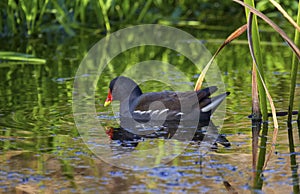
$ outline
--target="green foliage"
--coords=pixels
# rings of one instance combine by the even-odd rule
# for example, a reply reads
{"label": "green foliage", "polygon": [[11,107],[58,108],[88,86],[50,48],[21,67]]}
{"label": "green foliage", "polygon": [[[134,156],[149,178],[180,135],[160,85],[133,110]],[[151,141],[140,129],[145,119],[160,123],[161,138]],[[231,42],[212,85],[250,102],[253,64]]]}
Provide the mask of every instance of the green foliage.
{"label": "green foliage", "polygon": [[0,51],[0,60],[4,60],[21,61],[25,61],[23,62],[34,64],[32,63],[38,64],[42,64],[46,63],[46,60],[44,59],[35,58],[34,56],[26,54],[21,53],[13,52]]}
{"label": "green foliage", "polygon": [[[199,26],[208,29],[212,26],[218,30],[228,26],[236,27],[241,25],[241,22],[233,26],[233,21],[237,22],[240,20],[224,20],[224,18],[235,18],[242,17],[242,11],[239,6],[229,0],[222,1],[213,3],[209,0],[146,0],[142,1],[128,0],[32,0],[4,0],[0,2],[0,35],[5,36],[25,35],[36,36],[42,33],[60,33],[72,36],[79,32],[96,34],[111,31],[128,26],[144,23],[159,23],[171,25],[186,26]],[[274,6],[267,0],[262,0],[257,2],[257,8],[265,13],[270,17],[282,18]],[[280,3],[287,11],[291,15],[295,16],[297,12],[297,1],[282,0]]]}
{"label": "green foliage", "polygon": [[[115,29],[142,23],[159,23],[162,21],[172,24],[176,24],[180,22],[184,25],[194,24],[193,21],[200,23],[206,23],[215,24],[224,18],[216,16],[226,16],[241,14],[241,10],[229,0],[221,3],[212,3],[207,0],[198,0],[194,1],[186,0],[147,0],[143,1],[125,0],[34,0],[30,1],[24,0],[5,0],[0,2],[0,27],[2,36],[26,35],[35,36],[41,33],[62,32],[70,36],[73,36],[80,31],[96,33],[103,32],[108,32]],[[223,25],[231,23],[233,21],[224,21]],[[217,15],[211,14],[211,10],[218,12]]]}
{"label": "green foliage", "polygon": [[[267,16],[272,18],[277,17],[280,15],[276,10],[272,4],[271,4],[269,0],[261,0],[257,2],[256,7],[259,10],[267,14]],[[296,19],[297,12],[298,6],[298,1],[296,0],[277,0],[278,4],[279,2],[280,4],[290,16],[294,16],[294,19]]]}

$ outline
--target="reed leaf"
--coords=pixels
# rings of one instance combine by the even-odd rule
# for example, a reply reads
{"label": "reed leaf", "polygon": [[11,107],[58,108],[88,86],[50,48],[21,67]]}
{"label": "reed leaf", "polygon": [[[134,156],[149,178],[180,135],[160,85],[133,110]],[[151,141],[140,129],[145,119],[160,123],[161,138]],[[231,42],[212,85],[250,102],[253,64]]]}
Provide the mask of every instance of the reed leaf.
{"label": "reed leaf", "polygon": [[276,140],[277,140],[278,127],[278,123],[276,113],[276,109],[272,98],[267,88],[260,71],[258,68],[257,59],[254,53],[254,50],[252,36],[252,12],[249,13],[248,27],[247,32],[249,44],[250,53],[254,63],[257,69],[257,73],[259,76],[261,82],[267,95],[267,98],[269,101],[272,113],[274,126],[271,149],[267,156],[267,158],[264,164],[263,169],[265,169],[272,154],[275,149]]}
{"label": "reed leaf", "polygon": [[272,27],[275,31],[279,33],[282,38],[288,43],[290,47],[294,52],[297,56],[299,60],[300,58],[300,51],[299,49],[294,43],[281,28],[277,25],[265,15],[256,9],[245,3],[239,0],[232,0],[235,2],[247,8],[257,16],[259,16],[261,18]]}
{"label": "reed leaf", "polygon": [[[299,24],[298,22],[296,23],[289,15],[282,7],[280,4],[273,0],[269,0],[282,14],[299,32],[300,30],[300,28],[298,24]],[[299,5],[298,7],[298,13],[299,11]]]}
{"label": "reed leaf", "polygon": [[231,34],[228,37],[218,49],[212,57],[208,63],[204,68],[199,76],[194,89],[195,91],[200,90],[206,74],[210,66],[214,60],[215,58],[222,49],[228,44],[232,41],[237,38],[246,31],[247,27],[247,23],[236,30]]}
{"label": "reed leaf", "polygon": [[[260,37],[258,29],[258,25],[256,16],[254,16],[252,22],[253,22],[252,29],[253,46],[255,47],[254,49],[255,53],[254,53],[257,60],[257,70],[259,70],[261,74],[263,81],[264,79],[264,73],[262,63],[262,57],[260,45],[261,45],[260,41]],[[268,114],[266,98],[266,94],[264,90],[263,85],[259,78],[258,82],[258,86],[260,107],[252,107],[253,110],[261,108],[262,118],[263,116],[263,121],[267,121],[268,119],[267,114]],[[244,0],[249,4],[251,4],[254,8],[254,0]],[[248,19],[250,11],[247,9],[245,9],[246,14],[246,18]],[[253,115],[259,117],[260,120],[261,115]],[[256,113],[256,114],[260,113],[260,111]],[[252,104],[252,106],[254,105],[256,104]]]}

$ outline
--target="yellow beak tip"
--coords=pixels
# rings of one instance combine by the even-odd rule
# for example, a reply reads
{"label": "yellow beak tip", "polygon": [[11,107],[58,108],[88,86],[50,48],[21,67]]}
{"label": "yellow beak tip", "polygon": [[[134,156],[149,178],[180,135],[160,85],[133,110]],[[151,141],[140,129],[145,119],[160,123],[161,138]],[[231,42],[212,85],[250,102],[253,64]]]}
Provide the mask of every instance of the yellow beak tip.
{"label": "yellow beak tip", "polygon": [[104,106],[105,107],[109,106],[111,103],[111,101],[105,101]]}

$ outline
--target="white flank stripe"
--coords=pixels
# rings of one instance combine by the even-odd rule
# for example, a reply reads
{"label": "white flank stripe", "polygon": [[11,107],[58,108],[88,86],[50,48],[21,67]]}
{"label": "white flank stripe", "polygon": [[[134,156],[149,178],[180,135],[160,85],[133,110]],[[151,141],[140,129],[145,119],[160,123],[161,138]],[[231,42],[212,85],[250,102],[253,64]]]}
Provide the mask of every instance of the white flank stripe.
{"label": "white flank stripe", "polygon": [[212,110],[222,102],[226,96],[227,95],[223,95],[223,96],[218,97],[220,98],[215,98],[211,103],[201,109],[202,112],[207,112],[211,110]]}

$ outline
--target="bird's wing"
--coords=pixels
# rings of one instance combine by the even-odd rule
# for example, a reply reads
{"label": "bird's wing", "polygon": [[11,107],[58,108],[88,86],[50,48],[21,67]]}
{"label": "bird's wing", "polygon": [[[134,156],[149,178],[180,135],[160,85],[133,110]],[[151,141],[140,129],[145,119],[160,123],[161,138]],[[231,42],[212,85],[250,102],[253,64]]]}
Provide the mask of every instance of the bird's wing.
{"label": "bird's wing", "polygon": [[146,111],[151,110],[162,110],[166,109],[173,110],[180,110],[180,102],[177,94],[175,93],[177,92],[166,91],[164,92],[160,92],[146,93],[140,96],[134,103],[134,110]]}
{"label": "bird's wing", "polygon": [[205,106],[210,102],[209,96],[218,89],[214,86],[197,91],[179,92],[166,91],[164,92],[159,92],[147,93],[143,94],[137,98],[133,104],[133,109],[137,111],[137,110],[141,111],[156,110],[163,110],[167,109],[171,111],[180,111],[182,106],[191,107],[191,108],[200,103],[200,107]]}
{"label": "bird's wing", "polygon": [[186,115],[194,115],[200,108],[201,116],[202,120],[209,120],[210,115],[211,115],[226,97],[230,93],[224,93],[214,97],[209,98],[211,94],[217,90],[217,87],[209,87],[199,91],[177,92],[166,91],[164,92],[146,93],[137,98],[132,105],[133,110],[132,115],[137,120],[148,120],[151,118],[154,120],[166,120],[164,119],[175,120],[180,119],[182,115],[185,115],[185,118],[190,118]]}

